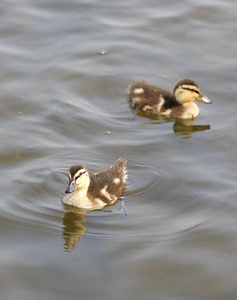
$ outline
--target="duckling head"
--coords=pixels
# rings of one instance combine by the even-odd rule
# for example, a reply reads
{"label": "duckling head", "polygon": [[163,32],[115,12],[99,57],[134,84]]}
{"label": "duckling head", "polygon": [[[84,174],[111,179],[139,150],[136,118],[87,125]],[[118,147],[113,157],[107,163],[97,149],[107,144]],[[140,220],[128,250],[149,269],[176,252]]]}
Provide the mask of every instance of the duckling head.
{"label": "duckling head", "polygon": [[203,94],[202,94],[198,85],[193,81],[189,79],[183,79],[177,83],[174,89],[173,93],[177,101],[181,104],[182,104],[193,101],[200,101],[205,103],[210,104],[213,102]]}
{"label": "duckling head", "polygon": [[67,188],[65,192],[67,194],[72,193],[75,189],[85,190],[86,193],[87,191],[90,183],[90,179],[89,174],[87,170],[84,166],[80,165],[74,165],[76,166],[72,166],[69,170],[69,183]]}

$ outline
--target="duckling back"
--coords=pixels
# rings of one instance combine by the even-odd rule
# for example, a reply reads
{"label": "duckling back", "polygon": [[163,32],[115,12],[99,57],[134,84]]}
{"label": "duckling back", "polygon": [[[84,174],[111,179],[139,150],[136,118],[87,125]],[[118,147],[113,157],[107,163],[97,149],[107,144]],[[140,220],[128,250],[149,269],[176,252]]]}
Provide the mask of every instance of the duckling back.
{"label": "duckling back", "polygon": [[147,83],[148,82],[141,80],[143,81],[135,81],[130,85],[128,97],[131,105],[133,109],[139,109],[148,112],[156,113],[163,112],[175,106],[179,106],[180,105],[175,98],[172,93],[168,91],[157,86],[152,85]]}
{"label": "duckling back", "polygon": [[88,198],[93,199],[99,199],[106,203],[106,205],[110,205],[114,203],[121,196],[122,192],[125,187],[127,174],[126,165],[126,160],[119,158],[114,164],[105,170],[94,174],[90,174],[90,185],[88,191]]}

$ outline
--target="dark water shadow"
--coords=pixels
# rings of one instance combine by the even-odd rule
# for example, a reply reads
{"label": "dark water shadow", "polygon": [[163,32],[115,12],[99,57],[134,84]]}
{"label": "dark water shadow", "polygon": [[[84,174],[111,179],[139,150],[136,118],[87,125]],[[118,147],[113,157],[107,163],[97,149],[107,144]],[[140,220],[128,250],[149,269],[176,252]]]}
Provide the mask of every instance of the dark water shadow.
{"label": "dark water shadow", "polygon": [[63,224],[63,231],[62,233],[64,241],[64,250],[68,252],[69,252],[75,249],[78,242],[87,230],[83,223],[86,223],[86,220],[85,215],[88,211],[74,207],[64,205],[67,211],[64,215],[62,222]]}
{"label": "dark water shadow", "polygon": [[[62,230],[63,228],[62,236],[64,240],[64,249],[67,253],[75,249],[80,239],[85,233],[87,229],[85,225],[86,221],[86,219],[85,215],[92,211],[92,210],[90,209],[76,208],[78,207],[71,206],[64,204],[64,206],[67,211],[66,211],[62,220]],[[117,212],[122,216],[128,216],[128,213],[124,203],[124,198],[120,198],[118,201],[120,202],[120,208]],[[113,205],[104,207],[104,208],[96,210],[93,210],[94,211],[100,211],[108,213],[112,213],[114,211],[109,208],[112,206],[116,205],[117,201]]]}
{"label": "dark water shadow", "polygon": [[184,138],[191,138],[193,135],[193,133],[205,131],[211,129],[211,126],[209,125],[194,125],[197,119],[198,118],[196,118],[191,120],[189,119],[183,119],[175,120],[173,127],[173,130],[176,135],[179,135],[183,137]]}
{"label": "dark water shadow", "polygon": [[158,114],[150,113],[139,110],[135,110],[131,109],[133,113],[133,121],[137,117],[147,118],[151,120],[153,120],[153,122],[149,122],[149,124],[162,124],[167,123],[174,122],[173,126],[173,130],[175,134],[183,137],[184,138],[190,138],[192,137],[194,133],[209,130],[212,128],[209,124],[205,125],[195,125],[196,122],[198,117],[197,117],[193,119],[175,119],[170,117],[164,116]]}
{"label": "dark water shadow", "polygon": [[169,117],[158,114],[153,113],[149,112],[141,111],[143,110],[136,109],[134,110],[130,105],[130,108],[132,112],[133,116],[132,120],[135,120],[137,116],[138,117],[144,118],[148,119],[156,121],[155,122],[155,124],[159,124],[171,122],[175,119],[173,119]]}

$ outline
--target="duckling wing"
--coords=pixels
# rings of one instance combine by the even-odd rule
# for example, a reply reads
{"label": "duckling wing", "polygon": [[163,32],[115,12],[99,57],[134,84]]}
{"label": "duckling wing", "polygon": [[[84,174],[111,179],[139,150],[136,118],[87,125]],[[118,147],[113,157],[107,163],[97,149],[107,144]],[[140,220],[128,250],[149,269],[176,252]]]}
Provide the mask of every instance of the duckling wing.
{"label": "duckling wing", "polygon": [[101,172],[90,175],[91,182],[88,191],[88,196],[92,198],[98,198],[104,202],[108,205],[112,204],[120,197],[125,186],[126,176],[126,166],[125,168],[126,161],[122,159],[118,159],[114,165],[105,170]]}

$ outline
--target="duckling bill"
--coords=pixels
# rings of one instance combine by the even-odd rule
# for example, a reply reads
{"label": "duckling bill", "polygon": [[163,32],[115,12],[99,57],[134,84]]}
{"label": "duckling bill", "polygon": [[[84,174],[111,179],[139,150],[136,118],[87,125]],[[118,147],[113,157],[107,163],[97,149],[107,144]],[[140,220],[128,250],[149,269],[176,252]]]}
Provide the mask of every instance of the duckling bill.
{"label": "duckling bill", "polygon": [[175,118],[188,119],[192,119],[197,117],[200,111],[197,105],[192,101],[198,101],[203,102],[209,104],[213,102],[205,96],[200,90],[199,86],[193,81],[189,79],[182,79],[176,84],[172,93],[166,90],[156,86],[148,84],[146,81],[134,81],[129,88],[129,93],[128,97],[132,108],[142,110],[146,112],[159,114]]}
{"label": "duckling bill", "polygon": [[69,170],[69,183],[64,195],[62,198],[62,202],[65,204],[74,206],[80,208],[93,210],[102,208],[107,205],[111,205],[115,203],[120,197],[126,184],[127,172],[125,159],[119,158],[114,164],[105,170],[97,173],[90,174],[84,165],[78,165],[72,166]]}

